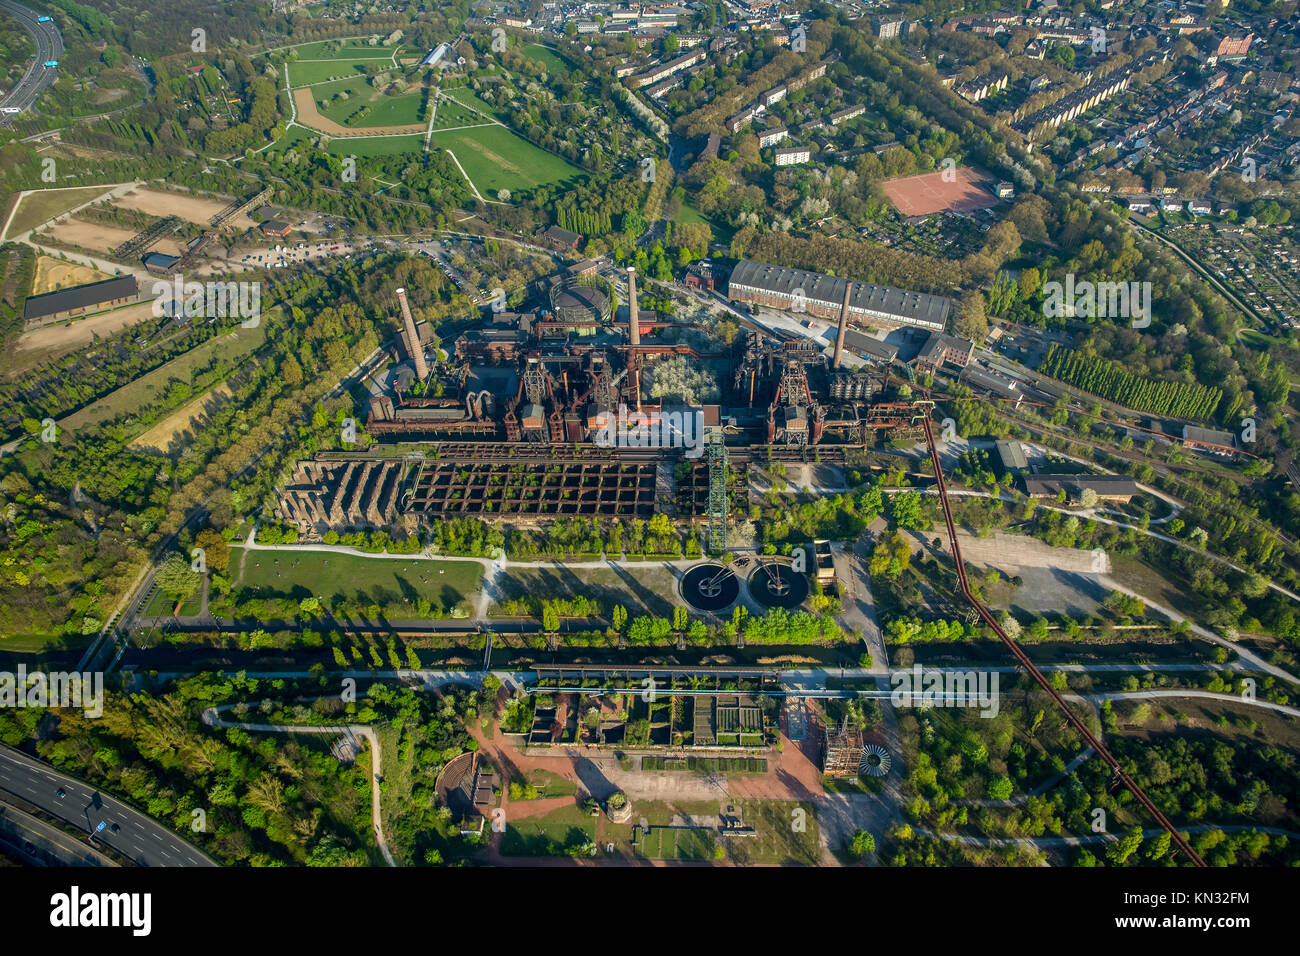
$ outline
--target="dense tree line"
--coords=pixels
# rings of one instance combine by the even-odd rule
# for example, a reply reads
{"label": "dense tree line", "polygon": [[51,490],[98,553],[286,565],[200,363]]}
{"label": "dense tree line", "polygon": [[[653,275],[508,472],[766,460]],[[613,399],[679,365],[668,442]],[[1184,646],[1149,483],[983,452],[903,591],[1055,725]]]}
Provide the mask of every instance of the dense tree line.
{"label": "dense tree line", "polygon": [[1212,417],[1222,397],[1221,389],[1196,384],[1156,380],[1131,373],[1108,361],[1053,344],[1040,367],[1041,372],[1126,407],[1184,419],[1207,420]]}

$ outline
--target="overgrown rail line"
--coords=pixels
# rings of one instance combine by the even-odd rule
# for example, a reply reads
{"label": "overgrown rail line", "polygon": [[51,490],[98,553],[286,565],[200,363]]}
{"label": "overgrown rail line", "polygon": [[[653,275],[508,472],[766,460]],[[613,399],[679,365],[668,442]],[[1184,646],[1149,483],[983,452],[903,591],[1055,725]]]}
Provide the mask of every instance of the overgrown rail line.
{"label": "overgrown rail line", "polygon": [[922,421],[926,442],[935,473],[935,478],[961,592],[982,619],[1008,648],[1019,663],[1051,698],[1067,720],[1110,767],[1117,781],[1125,786],[1163,829],[1169,833],[1174,844],[1195,866],[1206,867],[1205,863],[1167,818],[1078,716],[1014,640],[1007,635],[992,613],[971,591],[965,570],[937,447],[933,437],[931,418],[927,413]]}

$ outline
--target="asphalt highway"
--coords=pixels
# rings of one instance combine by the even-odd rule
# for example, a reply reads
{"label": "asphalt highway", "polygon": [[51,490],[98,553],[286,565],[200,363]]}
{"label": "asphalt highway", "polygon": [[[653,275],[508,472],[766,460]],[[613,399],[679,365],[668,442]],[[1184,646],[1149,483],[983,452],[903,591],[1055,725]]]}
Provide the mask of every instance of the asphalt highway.
{"label": "asphalt highway", "polygon": [[[38,761],[6,747],[0,747],[0,788],[44,811],[94,835],[94,841],[108,847],[140,866],[216,866],[216,863],[166,828],[115,799]],[[107,823],[103,830],[94,832],[100,821]]]}
{"label": "asphalt highway", "polygon": [[0,0],[0,9],[19,22],[34,39],[36,46],[36,56],[17,84],[0,101],[0,126],[9,126],[18,114],[31,108],[41,92],[56,81],[57,67],[46,67],[47,62],[59,60],[64,51],[62,36],[53,21],[39,22],[39,17],[45,15],[11,0]]}

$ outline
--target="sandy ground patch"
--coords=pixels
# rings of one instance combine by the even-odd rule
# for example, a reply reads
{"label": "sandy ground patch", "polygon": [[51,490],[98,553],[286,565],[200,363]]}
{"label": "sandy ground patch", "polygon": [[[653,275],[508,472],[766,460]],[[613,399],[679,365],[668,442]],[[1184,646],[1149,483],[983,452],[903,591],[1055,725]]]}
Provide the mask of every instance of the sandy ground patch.
{"label": "sandy ground patch", "polygon": [[[51,239],[89,250],[109,253],[136,234],[133,230],[123,227],[83,221],[74,218],[59,223],[49,229],[47,233]],[[179,255],[181,251],[181,244],[173,239],[162,239],[147,251],[156,251],[171,255]]]}
{"label": "sandy ground patch", "polygon": [[212,390],[187,404],[139,436],[129,444],[131,448],[140,451],[152,450],[166,454],[175,438],[189,429],[195,424],[204,420],[231,396],[229,384],[223,383]]}
{"label": "sandy ground patch", "polygon": [[298,88],[293,94],[297,115],[296,119],[299,124],[335,137],[371,136],[424,133],[427,127],[423,124],[400,126],[353,128],[344,127],[320,114],[310,88]]}
{"label": "sandy ground patch", "polygon": [[78,285],[96,282],[111,277],[106,274],[90,267],[75,263],[67,262],[48,256],[42,255],[37,258],[36,271],[31,295],[37,295]]}
{"label": "sandy ground patch", "polygon": [[[191,222],[207,227],[211,219],[225,208],[228,203],[222,200],[169,192],[163,192],[145,189],[136,189],[116,201],[115,205],[128,209],[138,210],[150,215],[162,218],[174,215]],[[225,225],[240,229],[252,228],[253,222],[244,213],[228,221]]]}
{"label": "sandy ground patch", "polygon": [[82,345],[91,341],[93,335],[104,337],[152,316],[153,312],[153,301],[147,301],[88,318],[74,321],[70,327],[63,324],[55,324],[24,332],[17,340],[14,347],[15,352],[32,352],[50,350],[57,352]]}

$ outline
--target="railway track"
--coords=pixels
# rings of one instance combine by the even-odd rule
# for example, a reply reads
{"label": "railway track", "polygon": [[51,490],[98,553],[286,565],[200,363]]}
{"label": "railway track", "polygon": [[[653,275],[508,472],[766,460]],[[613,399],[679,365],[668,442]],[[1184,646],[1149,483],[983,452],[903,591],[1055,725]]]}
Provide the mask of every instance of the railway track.
{"label": "railway track", "polygon": [[1053,700],[1055,706],[1111,769],[1115,780],[1124,786],[1170,836],[1173,843],[1195,866],[1206,867],[1203,860],[1096,736],[1089,729],[1015,641],[1007,635],[993,614],[971,591],[965,570],[937,447],[933,437],[931,420],[927,414],[922,423],[932,464],[961,592],[982,620],[990,627],[1025,670]]}

